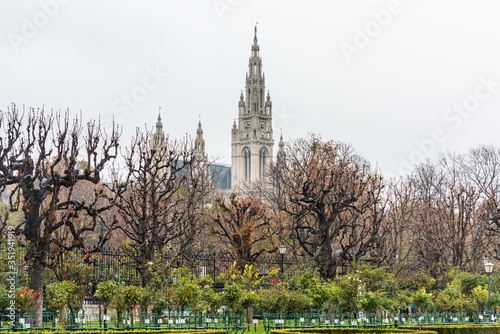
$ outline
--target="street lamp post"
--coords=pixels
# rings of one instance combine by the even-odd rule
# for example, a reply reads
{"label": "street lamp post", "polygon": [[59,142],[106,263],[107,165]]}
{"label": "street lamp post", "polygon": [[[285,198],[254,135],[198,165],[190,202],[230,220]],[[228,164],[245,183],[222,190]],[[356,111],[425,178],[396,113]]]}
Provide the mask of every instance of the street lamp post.
{"label": "street lamp post", "polygon": [[490,318],[491,320],[491,310],[490,291],[490,277],[493,270],[494,264],[492,263],[488,260],[489,261],[485,261],[484,265],[485,271],[488,277],[488,309]]}
{"label": "street lamp post", "polygon": [[286,251],[286,245],[282,244],[282,246],[281,244],[279,248],[279,252],[281,255],[281,269],[282,275],[284,272],[284,255]]}

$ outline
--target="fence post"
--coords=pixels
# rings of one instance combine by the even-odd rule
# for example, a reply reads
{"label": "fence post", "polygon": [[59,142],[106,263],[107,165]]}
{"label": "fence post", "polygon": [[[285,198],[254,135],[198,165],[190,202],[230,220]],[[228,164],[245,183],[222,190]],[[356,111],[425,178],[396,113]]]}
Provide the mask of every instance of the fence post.
{"label": "fence post", "polygon": [[214,280],[216,276],[216,253],[214,250],[213,255],[213,266],[214,272],[213,276],[214,274]]}

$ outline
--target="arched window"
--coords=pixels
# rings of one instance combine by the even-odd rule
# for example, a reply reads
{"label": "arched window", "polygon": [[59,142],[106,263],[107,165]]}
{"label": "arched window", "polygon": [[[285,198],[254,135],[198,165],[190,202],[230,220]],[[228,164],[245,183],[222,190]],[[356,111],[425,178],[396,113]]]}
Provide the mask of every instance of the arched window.
{"label": "arched window", "polygon": [[243,159],[244,165],[244,179],[246,182],[250,182],[251,180],[251,152],[249,148],[247,147],[245,147],[242,152]]}
{"label": "arched window", "polygon": [[269,156],[269,152],[266,147],[262,147],[260,150],[259,155],[259,173],[260,181],[263,182],[265,181],[266,174],[266,170]]}

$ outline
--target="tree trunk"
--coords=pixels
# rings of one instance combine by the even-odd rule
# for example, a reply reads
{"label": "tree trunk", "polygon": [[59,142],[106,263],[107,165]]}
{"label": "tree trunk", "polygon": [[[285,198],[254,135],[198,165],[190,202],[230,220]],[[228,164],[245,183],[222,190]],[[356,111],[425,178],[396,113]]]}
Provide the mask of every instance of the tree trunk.
{"label": "tree trunk", "polygon": [[117,310],[117,327],[121,327],[125,328],[126,327],[124,323],[123,325],[123,314],[122,310],[118,309]]}
{"label": "tree trunk", "polygon": [[36,327],[42,328],[43,302],[43,286],[45,269],[43,265],[39,264],[33,264],[29,269],[29,275],[30,279],[29,288],[39,294],[39,297],[35,299],[35,303],[30,311],[35,314],[36,320]]}
{"label": "tree trunk", "polygon": [[[144,289],[146,289],[149,284],[150,284],[152,280],[152,276],[150,271],[148,270],[144,270],[142,275],[142,277],[143,275],[141,284]],[[150,299],[145,302],[141,301],[139,305],[140,307],[140,312],[148,313],[148,304],[150,303]]]}
{"label": "tree trunk", "polygon": [[134,319],[134,308],[128,310],[131,323],[131,325],[133,328],[135,324]]}
{"label": "tree trunk", "polygon": [[319,252],[318,261],[320,266],[319,271],[321,277],[326,280],[334,278],[335,276],[336,263],[332,255],[331,238],[328,230],[330,225],[325,222],[319,222],[319,242],[321,247]]}
{"label": "tree trunk", "polygon": [[[66,310],[65,306],[61,307],[61,308],[58,313],[58,322],[59,322],[63,323],[64,321]],[[57,326],[57,323],[56,324]]]}
{"label": "tree trunk", "polygon": [[253,321],[253,308],[254,307],[251,306],[247,307],[244,313],[244,322],[250,327]]}

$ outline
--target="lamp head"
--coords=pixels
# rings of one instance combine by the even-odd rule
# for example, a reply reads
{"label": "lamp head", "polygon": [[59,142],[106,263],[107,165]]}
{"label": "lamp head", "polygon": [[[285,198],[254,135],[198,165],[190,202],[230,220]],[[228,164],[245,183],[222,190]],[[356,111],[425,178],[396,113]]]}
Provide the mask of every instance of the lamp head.
{"label": "lamp head", "polygon": [[485,271],[487,274],[491,274],[493,270],[494,264],[488,261],[488,262],[484,264]]}

